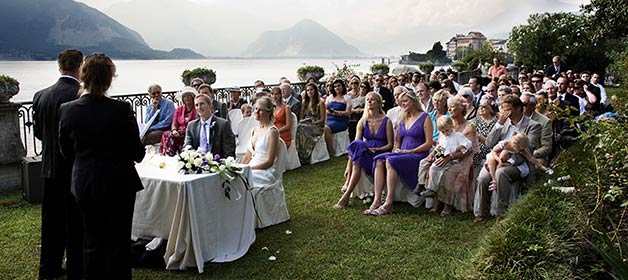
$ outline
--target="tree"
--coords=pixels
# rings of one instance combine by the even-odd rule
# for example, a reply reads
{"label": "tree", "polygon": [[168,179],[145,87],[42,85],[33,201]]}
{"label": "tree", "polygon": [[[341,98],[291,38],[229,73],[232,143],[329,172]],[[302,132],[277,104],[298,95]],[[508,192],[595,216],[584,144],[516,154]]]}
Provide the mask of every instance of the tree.
{"label": "tree", "polygon": [[587,16],[588,24],[592,32],[594,40],[596,40],[603,38],[619,38],[628,36],[628,9],[625,8],[628,6],[628,0],[591,0],[589,4],[582,6],[582,12]]}
{"label": "tree", "polygon": [[446,51],[443,50],[443,47],[440,41],[434,43],[432,49],[426,52],[427,55],[430,59],[432,61],[443,62],[447,62],[451,61],[446,57]]}
{"label": "tree", "polygon": [[499,51],[496,51],[489,42],[485,42],[485,43],[481,45],[478,49],[465,56],[462,60],[467,66],[467,70],[472,70],[476,68],[480,61],[491,63],[493,58],[497,57],[502,61],[506,61],[504,53]]}
{"label": "tree", "polygon": [[576,71],[589,70],[603,72],[610,60],[605,56],[605,48],[603,42],[592,41],[592,34],[587,25],[587,17],[566,13],[532,14],[528,19],[528,24],[514,27],[511,33],[508,45],[511,52],[515,54],[516,59],[515,64],[531,66],[535,69],[543,69],[550,64],[553,56],[558,55],[572,69]]}

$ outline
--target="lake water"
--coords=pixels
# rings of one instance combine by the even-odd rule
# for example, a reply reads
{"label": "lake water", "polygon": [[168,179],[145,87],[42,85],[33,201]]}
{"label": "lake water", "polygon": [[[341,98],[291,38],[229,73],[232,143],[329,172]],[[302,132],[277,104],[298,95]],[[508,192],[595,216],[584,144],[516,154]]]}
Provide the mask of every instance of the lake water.
{"label": "lake water", "polygon": [[[296,70],[303,65],[318,65],[325,69],[326,75],[335,72],[335,65],[342,67],[344,63],[348,65],[357,65],[353,68],[359,72],[369,72],[370,65],[381,62],[380,59],[228,59],[206,59],[204,60],[114,60],[117,67],[117,75],[108,94],[113,95],[132,93],[144,93],[149,85],[153,83],[159,83],[165,91],[172,91],[181,89],[183,85],[180,79],[180,74],[186,69],[192,69],[198,67],[206,67],[216,71],[217,80],[213,87],[217,88],[232,86],[250,86],[258,79],[262,80],[267,84],[277,84],[280,77],[286,77],[293,82],[297,82]],[[12,102],[31,101],[35,92],[56,82],[59,76],[56,61],[0,61],[0,74],[8,75],[17,79],[20,83],[20,93],[12,98]]]}

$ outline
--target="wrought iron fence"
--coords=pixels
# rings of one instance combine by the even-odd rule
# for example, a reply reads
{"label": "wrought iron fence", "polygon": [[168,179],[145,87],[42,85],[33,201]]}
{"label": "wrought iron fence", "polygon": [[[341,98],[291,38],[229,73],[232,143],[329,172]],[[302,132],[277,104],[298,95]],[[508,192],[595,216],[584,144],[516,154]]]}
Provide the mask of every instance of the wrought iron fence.
{"label": "wrought iron fence", "polygon": [[[28,156],[41,155],[41,143],[38,139],[34,137],[33,130],[33,118],[32,101],[27,102],[18,102],[21,106],[18,110],[18,115],[20,131],[20,135]],[[146,108],[150,101],[150,99],[147,93],[137,93],[135,94],[127,94],[111,96],[111,98],[123,101],[129,102],[135,112],[138,122],[143,122]],[[244,98],[248,103],[255,95],[255,86],[241,87],[241,98]],[[215,98],[223,102],[227,102],[230,96],[226,88],[214,88]],[[162,92],[164,97],[173,101],[177,106],[181,104],[181,99],[177,91]],[[306,83],[293,83],[291,85],[294,91],[298,93],[302,92]],[[279,85],[267,85],[267,89]],[[319,84],[320,89],[325,84]]]}

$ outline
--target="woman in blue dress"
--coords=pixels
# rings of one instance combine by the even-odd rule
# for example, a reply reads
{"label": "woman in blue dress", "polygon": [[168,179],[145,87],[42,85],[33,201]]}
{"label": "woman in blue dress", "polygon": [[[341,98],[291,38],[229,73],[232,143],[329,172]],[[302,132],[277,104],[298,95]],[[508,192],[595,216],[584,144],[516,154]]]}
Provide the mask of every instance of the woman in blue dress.
{"label": "woman in blue dress", "polygon": [[348,204],[350,196],[360,179],[362,171],[373,181],[373,157],[381,153],[390,151],[393,146],[393,128],[392,123],[384,114],[382,97],[377,93],[371,92],[366,95],[365,100],[366,109],[358,123],[356,129],[356,139],[347,148],[349,156],[348,164],[352,169],[350,179],[346,190],[341,198],[333,207],[337,209],[345,207]]}
{"label": "woman in blue dress", "polygon": [[[411,92],[403,92],[399,97],[401,107],[403,111],[399,124],[397,135],[394,146],[393,152],[383,153],[374,157],[374,182],[375,196],[370,208],[364,211],[364,214],[378,216],[392,213],[393,209],[393,201],[396,185],[401,181],[411,192],[417,184],[418,178],[418,168],[420,160],[426,157],[433,144],[433,127],[428,114],[422,111],[418,98]],[[386,186],[387,194],[384,204],[382,204],[381,199],[384,186]]]}
{"label": "woman in blue dress", "polygon": [[328,96],[326,100],[327,114],[326,124],[324,130],[324,134],[328,153],[331,158],[334,154],[333,147],[333,134],[348,129],[349,121],[349,117],[352,113],[351,106],[351,100],[347,93],[346,85],[342,79],[337,79],[332,82],[333,95]]}

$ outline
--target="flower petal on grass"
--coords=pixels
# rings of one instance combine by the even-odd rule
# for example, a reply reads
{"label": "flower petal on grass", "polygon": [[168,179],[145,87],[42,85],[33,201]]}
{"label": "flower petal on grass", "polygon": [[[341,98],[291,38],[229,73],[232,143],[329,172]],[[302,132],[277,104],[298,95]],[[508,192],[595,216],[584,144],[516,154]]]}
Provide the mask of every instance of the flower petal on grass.
{"label": "flower petal on grass", "polygon": [[271,256],[267,259],[270,261],[275,261],[276,259],[276,257],[275,256]]}
{"label": "flower petal on grass", "polygon": [[293,233],[291,232],[293,231],[287,230],[286,229],[285,234],[289,235]]}

